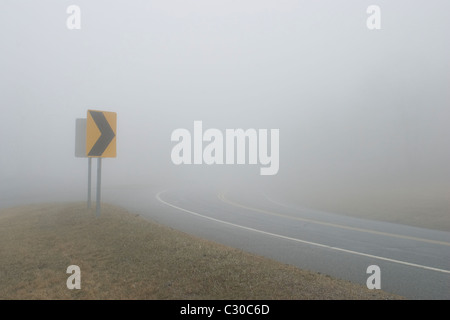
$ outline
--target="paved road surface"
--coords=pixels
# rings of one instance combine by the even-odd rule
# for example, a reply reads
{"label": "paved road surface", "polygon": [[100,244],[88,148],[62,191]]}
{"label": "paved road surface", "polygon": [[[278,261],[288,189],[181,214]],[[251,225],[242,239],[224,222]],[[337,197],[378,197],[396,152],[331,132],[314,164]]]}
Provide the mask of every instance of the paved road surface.
{"label": "paved road surface", "polygon": [[139,188],[129,190],[119,189],[105,190],[104,201],[115,203],[139,212],[143,215],[174,228],[217,242],[294,265],[304,269],[316,271],[365,285],[369,274],[365,273],[369,265],[378,265],[381,270],[381,288],[386,291],[402,295],[411,299],[450,299],[450,233],[383,222],[362,219],[291,206],[280,202],[260,192],[248,190],[244,193],[225,191],[207,190],[202,192],[183,189],[178,190],[172,189],[163,191]]}

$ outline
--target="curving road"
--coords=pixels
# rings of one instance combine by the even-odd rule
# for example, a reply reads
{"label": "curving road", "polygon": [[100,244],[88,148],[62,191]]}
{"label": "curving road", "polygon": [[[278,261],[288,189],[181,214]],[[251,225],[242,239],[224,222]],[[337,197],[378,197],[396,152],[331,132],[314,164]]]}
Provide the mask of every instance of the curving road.
{"label": "curving road", "polygon": [[384,222],[361,219],[286,205],[258,192],[216,192],[212,189],[201,192],[183,189],[178,190],[154,191],[147,189],[136,189],[127,191],[121,190],[107,190],[105,200],[138,211],[143,215],[169,226],[194,235],[293,265],[303,269],[312,270],[365,285],[370,274],[365,273],[369,265],[379,265],[381,272],[381,289],[404,296],[410,299],[450,299],[450,233]]}

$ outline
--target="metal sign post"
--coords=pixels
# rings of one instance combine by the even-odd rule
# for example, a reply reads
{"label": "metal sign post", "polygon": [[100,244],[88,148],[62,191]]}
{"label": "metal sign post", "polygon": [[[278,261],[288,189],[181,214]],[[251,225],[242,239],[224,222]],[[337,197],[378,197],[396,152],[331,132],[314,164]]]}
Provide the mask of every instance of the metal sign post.
{"label": "metal sign post", "polygon": [[97,157],[97,177],[96,216],[99,217],[101,213],[101,172],[102,158],[107,157],[116,158],[116,119],[117,117],[115,112],[88,110],[87,114],[86,129],[86,156],[90,157]]}
{"label": "metal sign post", "polygon": [[76,119],[75,150],[75,156],[78,157],[88,158],[88,175],[87,208],[90,209],[92,202],[91,198],[92,166],[92,157],[97,158],[97,185],[96,190],[97,194],[96,199],[96,216],[99,217],[101,212],[101,168],[102,158],[116,158],[116,140],[117,114],[114,112],[87,110],[87,119]]}
{"label": "metal sign post", "polygon": [[100,157],[98,158],[97,159],[97,189],[96,208],[96,216],[99,217],[100,215],[101,207],[100,203],[101,199],[101,168],[102,158]]}
{"label": "metal sign post", "polygon": [[[86,118],[82,119],[76,119],[75,145],[75,157],[87,158],[86,153],[86,139],[87,123],[87,119]],[[87,208],[90,209],[91,205],[91,177],[92,159],[88,156],[88,170],[87,193]]]}
{"label": "metal sign post", "polygon": [[88,186],[87,193],[88,191],[87,200],[87,208],[90,209],[91,205],[91,181],[92,163],[92,158],[88,158]]}

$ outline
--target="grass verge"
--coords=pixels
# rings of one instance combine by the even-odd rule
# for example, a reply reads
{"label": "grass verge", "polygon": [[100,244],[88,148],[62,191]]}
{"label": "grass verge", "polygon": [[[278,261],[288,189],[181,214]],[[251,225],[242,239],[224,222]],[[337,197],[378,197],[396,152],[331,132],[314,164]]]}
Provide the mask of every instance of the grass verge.
{"label": "grass verge", "polygon": [[[0,211],[0,299],[215,299],[283,299],[321,299],[402,299],[397,296],[378,290],[369,290],[365,287],[317,273],[309,272],[265,258],[198,238],[155,223],[116,206],[102,204],[102,217],[96,219],[94,212],[86,209],[84,203],[66,204],[43,204],[5,209]],[[81,270],[81,290],[69,290],[66,286],[67,277],[66,270],[69,265],[78,265]]]}

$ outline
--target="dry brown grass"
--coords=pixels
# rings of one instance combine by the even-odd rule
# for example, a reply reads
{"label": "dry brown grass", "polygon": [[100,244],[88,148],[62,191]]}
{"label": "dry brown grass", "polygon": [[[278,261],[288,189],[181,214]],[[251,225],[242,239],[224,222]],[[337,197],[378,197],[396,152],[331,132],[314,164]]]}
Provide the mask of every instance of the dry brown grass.
{"label": "dry brown grass", "polygon": [[[319,274],[303,271],[297,268],[194,237],[147,220],[118,207],[103,204],[102,214],[99,219],[81,203],[68,204],[46,204],[0,210],[0,299],[7,299],[287,299],[397,299],[401,298],[378,290],[369,290],[365,287]],[[67,267],[74,264],[81,268],[81,290],[68,290],[65,282],[69,276],[66,272]]]}

